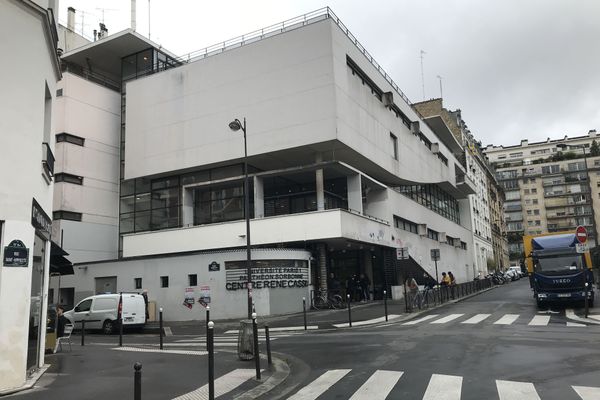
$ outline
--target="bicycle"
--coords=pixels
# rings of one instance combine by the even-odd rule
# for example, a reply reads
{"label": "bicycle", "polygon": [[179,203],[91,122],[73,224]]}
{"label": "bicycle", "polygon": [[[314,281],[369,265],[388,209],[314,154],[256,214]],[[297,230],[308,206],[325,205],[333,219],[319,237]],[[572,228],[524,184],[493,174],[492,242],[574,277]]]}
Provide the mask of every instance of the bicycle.
{"label": "bicycle", "polygon": [[345,304],[341,295],[337,294],[332,294],[324,290],[313,291],[312,302],[311,307],[317,310],[328,309],[334,309],[345,308]]}

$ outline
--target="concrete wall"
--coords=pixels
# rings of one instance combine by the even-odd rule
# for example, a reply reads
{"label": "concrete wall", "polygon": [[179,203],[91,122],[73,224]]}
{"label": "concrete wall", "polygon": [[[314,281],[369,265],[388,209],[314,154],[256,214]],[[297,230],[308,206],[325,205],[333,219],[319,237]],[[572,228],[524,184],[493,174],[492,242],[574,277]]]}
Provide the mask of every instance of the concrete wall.
{"label": "concrete wall", "polygon": [[[12,239],[20,239],[30,250],[29,268],[0,267],[0,391],[21,386],[25,381],[34,238],[34,229],[31,224],[32,198],[36,200],[48,215],[52,212],[52,184],[43,177],[42,156],[42,142],[47,142],[53,150],[51,103],[55,93],[55,87],[58,74],[52,61],[54,55],[50,44],[51,40],[43,22],[45,16],[19,1],[0,1],[0,36],[6,39],[0,41],[0,54],[10,55],[13,62],[4,62],[0,83],[4,96],[0,96],[0,174],[0,220],[4,221],[0,241],[0,257],[3,257],[3,249]],[[42,304],[46,304],[47,291],[42,291]],[[39,351],[40,364],[44,363],[43,351]],[[43,273],[48,275],[48,258]],[[45,321],[45,306],[41,318]],[[40,347],[44,348],[44,335]]]}
{"label": "concrete wall", "polygon": [[252,156],[335,139],[335,113],[329,24],[319,23],[267,39],[127,84],[127,137],[125,179],[242,158],[243,146],[240,132],[236,134],[230,131],[227,124],[235,118],[247,117],[248,131],[248,154]]}
{"label": "concrete wall", "polygon": [[[142,292],[134,287],[134,278],[142,278],[142,285],[148,292],[149,300],[164,308],[164,318],[168,321],[205,320],[205,308],[196,302],[190,310],[183,305],[185,290],[188,286],[188,274],[197,274],[198,284],[195,288],[195,300],[199,298],[200,286],[206,285],[210,286],[211,296],[211,317],[216,319],[239,318],[245,317],[247,312],[247,293],[246,289],[232,291],[225,288],[226,274],[225,263],[229,261],[245,261],[246,255],[245,250],[235,250],[199,254],[131,260],[76,265],[74,276],[62,278],[61,287],[75,287],[75,302],[95,293],[95,278],[102,277],[117,276],[117,291],[127,291]],[[269,315],[302,311],[302,297],[310,298],[310,287],[295,288],[253,289],[253,295],[258,315]],[[253,249],[252,260],[300,260],[307,263],[310,269],[310,252],[302,250],[272,249]],[[210,273],[207,266],[214,261],[220,264],[220,271]],[[160,288],[160,276],[169,276],[169,288]]]}
{"label": "concrete wall", "polygon": [[54,193],[54,210],[62,210],[82,213],[82,222],[60,220],[54,221],[54,236],[59,240],[62,228],[64,232],[64,248],[70,255],[69,259],[73,262],[93,261],[116,258],[118,253],[118,214],[120,119],[120,94],[67,72],[58,86],[63,92],[62,96],[57,98],[55,110],[57,134],[63,132],[85,138],[84,146],[66,142],[56,143],[56,171],[83,177],[83,185],[64,182],[56,183]]}

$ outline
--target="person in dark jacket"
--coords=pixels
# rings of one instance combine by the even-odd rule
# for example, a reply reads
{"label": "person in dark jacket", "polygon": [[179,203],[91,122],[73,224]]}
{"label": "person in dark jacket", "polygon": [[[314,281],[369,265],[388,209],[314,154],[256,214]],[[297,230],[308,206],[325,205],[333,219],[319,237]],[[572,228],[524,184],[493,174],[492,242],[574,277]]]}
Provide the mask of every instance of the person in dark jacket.
{"label": "person in dark jacket", "polygon": [[148,303],[149,302],[148,300],[147,289],[144,289],[142,295],[143,299],[144,297],[145,307],[145,316],[146,322],[149,318]]}
{"label": "person in dark jacket", "polygon": [[368,277],[363,273],[361,273],[359,283],[361,291],[361,301],[365,302],[369,300],[369,287],[371,283]]}
{"label": "person in dark jacket", "polygon": [[65,336],[64,331],[65,331],[65,327],[66,325],[71,323],[70,320],[63,315],[64,311],[63,307],[59,305],[58,307],[57,305],[57,338]]}
{"label": "person in dark jacket", "polygon": [[346,292],[350,297],[349,296],[349,301],[354,301],[356,292],[356,288],[357,284],[355,275],[351,275],[346,282]]}

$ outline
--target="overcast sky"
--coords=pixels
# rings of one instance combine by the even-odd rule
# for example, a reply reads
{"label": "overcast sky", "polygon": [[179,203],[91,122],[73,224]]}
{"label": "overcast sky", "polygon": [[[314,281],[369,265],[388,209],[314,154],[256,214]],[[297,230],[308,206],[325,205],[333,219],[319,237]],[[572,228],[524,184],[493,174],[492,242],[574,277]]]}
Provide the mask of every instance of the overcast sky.
{"label": "overcast sky", "polygon": [[[331,0],[327,3],[316,0],[151,0],[150,38],[177,55],[182,55],[329,5],[335,13],[414,103],[423,100],[420,51],[424,50],[425,99],[440,97],[439,74],[442,78],[444,105],[451,110],[459,109],[471,131],[484,144],[517,144],[523,137],[533,141],[586,134],[590,129],[600,130],[600,0],[372,0]],[[77,9],[76,30],[90,37],[103,15],[110,34],[130,27],[130,0],[60,0],[60,22],[66,25],[66,10],[69,5]],[[137,32],[148,36],[148,0],[137,0]]]}

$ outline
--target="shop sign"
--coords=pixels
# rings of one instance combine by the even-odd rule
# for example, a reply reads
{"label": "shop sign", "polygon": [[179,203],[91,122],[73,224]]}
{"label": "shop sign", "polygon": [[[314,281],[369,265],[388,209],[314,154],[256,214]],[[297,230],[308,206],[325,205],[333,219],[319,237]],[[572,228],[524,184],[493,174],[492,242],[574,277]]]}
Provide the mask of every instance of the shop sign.
{"label": "shop sign", "polygon": [[29,255],[29,250],[24,244],[21,240],[12,240],[9,245],[4,248],[4,252],[3,265],[10,267],[28,267]]}
{"label": "shop sign", "polygon": [[32,201],[32,215],[31,220],[32,226],[38,230],[45,232],[50,234],[52,225],[52,222],[50,218],[44,211],[37,201],[34,198]]}
{"label": "shop sign", "polygon": [[[288,260],[260,260],[256,261],[252,261],[251,271],[252,289],[275,288],[307,288],[309,279],[308,266],[306,261]],[[247,279],[247,270],[245,265],[245,261],[232,261],[225,263],[226,277],[226,289],[234,291],[237,290],[247,290],[248,286]]]}
{"label": "shop sign", "polygon": [[212,272],[220,271],[220,264],[215,261],[214,261],[210,263],[208,267],[209,267],[209,271]]}

